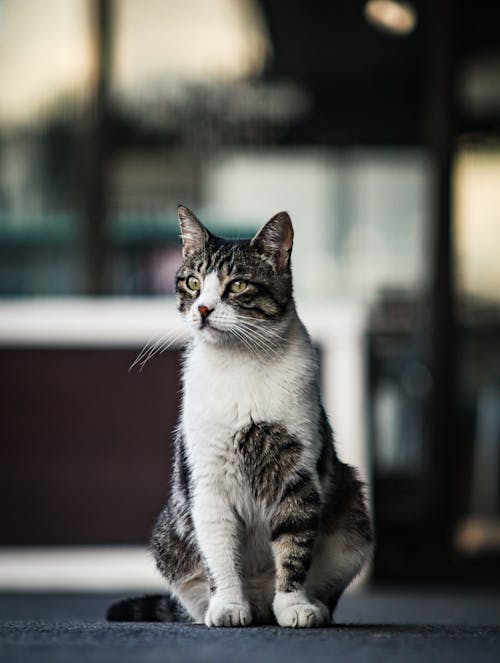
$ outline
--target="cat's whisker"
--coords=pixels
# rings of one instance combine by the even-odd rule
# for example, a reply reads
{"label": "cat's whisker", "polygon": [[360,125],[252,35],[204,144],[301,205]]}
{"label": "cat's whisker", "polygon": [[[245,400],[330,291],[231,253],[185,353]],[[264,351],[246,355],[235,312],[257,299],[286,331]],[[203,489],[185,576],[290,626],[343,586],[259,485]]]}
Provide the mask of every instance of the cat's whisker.
{"label": "cat's whisker", "polygon": [[282,341],[283,339],[282,335],[272,334],[268,333],[262,329],[246,323],[245,321],[239,321],[238,325],[246,329],[257,336],[270,342]]}
{"label": "cat's whisker", "polygon": [[267,348],[263,347],[257,342],[249,337],[245,335],[240,331],[238,333],[241,341],[253,355],[257,358],[261,358],[263,357],[269,360],[273,359],[273,358],[270,352]]}
{"label": "cat's whisker", "polygon": [[154,356],[159,353],[160,350],[165,342],[168,342],[168,338],[158,343],[148,352],[140,363],[139,365],[140,367],[140,371],[141,373],[146,363]]}
{"label": "cat's whisker", "polygon": [[235,335],[247,348],[250,352],[256,356],[258,355],[257,351],[256,351],[239,331],[233,328],[230,332]]}
{"label": "cat's whisker", "polygon": [[239,320],[243,320],[244,322],[257,328],[264,328],[268,331],[273,334],[278,334],[280,333],[270,327],[272,321],[267,319],[251,318],[238,314],[237,317]]}
{"label": "cat's whisker", "polygon": [[158,343],[161,343],[167,336],[171,332],[168,332],[157,338],[156,335],[148,340],[139,353],[134,361],[130,366],[128,370],[131,371],[135,366],[139,364],[144,356],[150,352],[152,348],[156,347]]}
{"label": "cat's whisker", "polygon": [[183,331],[179,330],[172,331],[170,330],[155,340],[151,340],[146,343],[144,347],[129,368],[129,372],[139,365],[139,371],[141,372],[147,362],[154,356],[165,351],[177,342],[181,342],[184,338],[185,335]]}
{"label": "cat's whisker", "polygon": [[160,339],[164,338],[165,334],[163,334],[159,339],[156,334],[148,340],[143,347],[132,364],[131,368],[140,361],[140,360]]}
{"label": "cat's whisker", "polygon": [[182,336],[177,336],[176,338],[168,340],[168,341],[163,344],[159,350],[158,354],[161,354],[168,350],[177,343],[182,340]]}
{"label": "cat's whisker", "polygon": [[271,337],[275,338],[279,340],[284,340],[284,336],[276,330],[269,327],[267,321],[256,322],[256,320],[250,320],[241,316],[237,316],[238,323],[240,323],[250,329],[252,329],[263,334],[267,337]]}
{"label": "cat's whisker", "polygon": [[252,328],[250,328],[243,324],[239,324],[238,327],[240,331],[244,331],[247,336],[251,339],[258,341],[263,345],[270,348],[275,349],[272,339],[270,339],[263,334],[256,330]]}
{"label": "cat's whisker", "polygon": [[250,343],[258,347],[268,358],[279,357],[279,354],[273,346],[268,343],[254,334],[250,334],[246,329],[240,327],[238,330],[242,336],[244,336],[248,341]]}
{"label": "cat's whisker", "polygon": [[150,351],[143,361],[140,362],[140,367],[139,371],[141,372],[148,361],[156,355],[161,354],[183,339],[183,334],[177,333],[177,334],[168,338],[163,339],[155,348]]}
{"label": "cat's whisker", "polygon": [[[244,321],[239,321],[239,327],[245,330],[247,334],[251,337],[259,340],[266,346],[270,348],[278,354],[276,349],[277,347],[277,343],[275,343],[275,339],[271,338],[261,330],[249,325]],[[281,336],[278,340],[283,340]]]}
{"label": "cat's whisker", "polygon": [[138,365],[139,367],[139,372],[141,372],[148,361],[159,352],[160,347],[161,349],[161,344],[160,344],[150,351]]}

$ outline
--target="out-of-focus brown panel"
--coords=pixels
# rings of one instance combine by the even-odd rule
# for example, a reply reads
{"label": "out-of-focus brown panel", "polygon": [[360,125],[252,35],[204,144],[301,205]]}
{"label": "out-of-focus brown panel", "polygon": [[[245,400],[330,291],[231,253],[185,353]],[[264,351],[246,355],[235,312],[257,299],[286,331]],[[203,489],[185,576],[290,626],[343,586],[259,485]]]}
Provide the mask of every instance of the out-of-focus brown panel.
{"label": "out-of-focus brown panel", "polygon": [[141,543],[147,541],[155,517],[167,497],[170,465],[170,441],[177,414],[179,390],[179,354],[169,351],[151,360],[142,372],[127,370],[138,352],[129,350],[27,349],[0,349],[0,545],[48,544]]}

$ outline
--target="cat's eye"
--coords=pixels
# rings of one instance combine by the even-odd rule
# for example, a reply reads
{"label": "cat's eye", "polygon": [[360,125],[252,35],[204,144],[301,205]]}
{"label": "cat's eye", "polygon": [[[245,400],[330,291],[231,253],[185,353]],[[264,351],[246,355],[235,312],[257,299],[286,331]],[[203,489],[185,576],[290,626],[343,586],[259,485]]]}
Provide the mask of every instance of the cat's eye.
{"label": "cat's eye", "polygon": [[190,290],[195,291],[199,291],[201,287],[200,280],[194,276],[190,276],[187,280],[187,285]]}
{"label": "cat's eye", "polygon": [[247,282],[242,280],[235,280],[237,281],[233,281],[230,285],[230,291],[234,293],[239,293],[243,292],[246,288],[247,286]]}

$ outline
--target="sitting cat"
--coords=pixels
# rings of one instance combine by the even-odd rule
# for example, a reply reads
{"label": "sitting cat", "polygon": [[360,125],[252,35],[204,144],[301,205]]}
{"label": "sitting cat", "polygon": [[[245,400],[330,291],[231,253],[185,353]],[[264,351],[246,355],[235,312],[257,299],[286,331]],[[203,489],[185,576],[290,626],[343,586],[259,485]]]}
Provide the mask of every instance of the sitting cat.
{"label": "sitting cat", "polygon": [[329,624],[339,597],[369,557],[372,546],[372,533],[361,484],[354,469],[337,459],[333,437],[321,400],[317,360],[311,341],[295,310],[290,262],[294,230],[287,212],[278,213],[250,241],[228,241],[212,235],[190,210],[179,206],[184,262],[177,274],[177,307],[190,328],[192,338],[184,359],[182,411],[175,439],[175,456],[170,499],[158,518],[151,541],[157,565],[166,581],[170,596],[132,599],[113,605],[107,619],[184,619],[210,626],[240,626],[273,623],[288,627],[309,627]]}

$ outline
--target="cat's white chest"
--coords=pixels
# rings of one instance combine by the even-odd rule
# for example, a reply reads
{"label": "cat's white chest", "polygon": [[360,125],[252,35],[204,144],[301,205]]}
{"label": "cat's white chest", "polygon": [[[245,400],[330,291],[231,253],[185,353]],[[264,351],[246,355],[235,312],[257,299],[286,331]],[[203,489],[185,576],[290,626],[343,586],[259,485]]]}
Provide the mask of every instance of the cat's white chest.
{"label": "cat's white chest", "polygon": [[238,353],[223,355],[210,349],[195,348],[186,365],[184,380],[183,424],[188,440],[188,445],[221,449],[231,443],[236,433],[251,423],[269,422],[282,424],[291,434],[300,435],[305,421],[310,418],[310,405],[304,398],[304,382],[306,378],[301,370],[296,352],[289,352],[277,360],[267,363],[257,360],[246,354]]}
{"label": "cat's white chest", "polygon": [[199,353],[188,366],[185,382],[184,399],[184,420],[188,430],[196,435],[210,430],[212,438],[232,437],[239,430],[253,421],[279,421],[286,415],[287,407],[283,370],[278,367],[266,368],[262,364],[244,356],[227,358],[220,364],[215,356]]}

